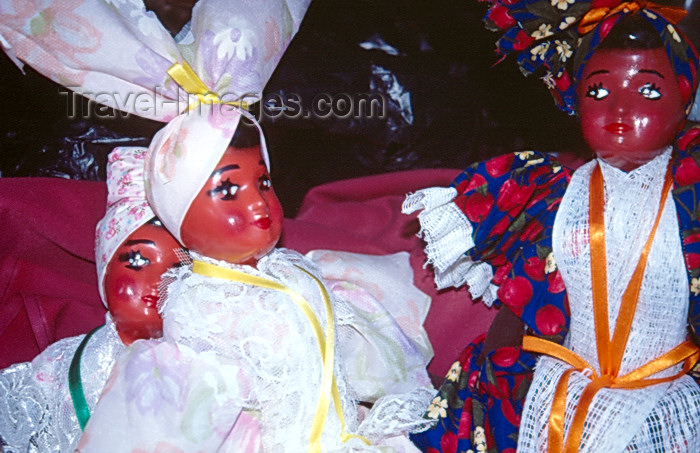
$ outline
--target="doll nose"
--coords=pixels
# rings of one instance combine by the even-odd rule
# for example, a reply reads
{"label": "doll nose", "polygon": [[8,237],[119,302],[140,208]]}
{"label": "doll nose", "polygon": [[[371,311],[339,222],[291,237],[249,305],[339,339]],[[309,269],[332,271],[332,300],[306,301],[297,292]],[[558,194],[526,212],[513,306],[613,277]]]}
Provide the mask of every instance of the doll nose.
{"label": "doll nose", "polygon": [[612,111],[620,117],[624,115],[627,110],[627,106],[625,101],[622,97],[615,94],[611,94],[611,96],[615,96],[611,100]]}
{"label": "doll nose", "polygon": [[616,108],[616,112],[621,116],[625,114],[627,110],[627,107],[624,102],[618,102]]}
{"label": "doll nose", "polygon": [[258,212],[262,212],[267,214],[268,209],[268,205],[267,201],[259,191],[254,191],[250,195],[248,202],[251,211]]}

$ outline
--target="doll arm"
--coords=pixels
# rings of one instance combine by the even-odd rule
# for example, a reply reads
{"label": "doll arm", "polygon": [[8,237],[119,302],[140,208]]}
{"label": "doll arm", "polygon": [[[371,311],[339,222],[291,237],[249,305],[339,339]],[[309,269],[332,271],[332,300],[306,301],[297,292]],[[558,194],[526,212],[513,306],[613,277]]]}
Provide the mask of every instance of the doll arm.
{"label": "doll arm", "polygon": [[517,316],[506,306],[499,310],[487,332],[484,345],[477,359],[477,365],[481,366],[489,353],[503,347],[512,347],[521,346],[524,333],[524,322]]}
{"label": "doll arm", "polygon": [[329,250],[312,250],[305,255],[318,269],[334,300],[334,309],[338,322],[338,346],[347,376],[357,398],[362,401],[372,403],[384,395],[408,392],[418,387],[431,386],[426,369],[433,356],[433,350],[423,325],[430,306],[430,297],[413,285],[413,272],[409,262],[409,254],[404,252],[388,255],[371,255]]}
{"label": "doll arm", "polygon": [[78,452],[129,452],[141,449],[145,451],[217,451],[225,441],[231,429],[239,418],[246,386],[241,379],[229,379],[234,375],[240,377],[240,368],[212,353],[197,353],[185,346],[151,340],[140,340],[130,346],[116,364],[78,445]]}
{"label": "doll arm", "polygon": [[456,178],[449,188],[428,188],[409,195],[403,205],[403,212],[408,214],[419,210],[418,219],[421,225],[421,234],[425,241],[428,261],[435,269],[435,282],[439,289],[467,284],[472,298],[481,298],[488,305],[499,299],[497,292],[502,279],[497,271],[522,258],[522,249],[549,237],[553,215],[570,178],[570,172],[545,154],[529,151],[508,154],[472,165]]}

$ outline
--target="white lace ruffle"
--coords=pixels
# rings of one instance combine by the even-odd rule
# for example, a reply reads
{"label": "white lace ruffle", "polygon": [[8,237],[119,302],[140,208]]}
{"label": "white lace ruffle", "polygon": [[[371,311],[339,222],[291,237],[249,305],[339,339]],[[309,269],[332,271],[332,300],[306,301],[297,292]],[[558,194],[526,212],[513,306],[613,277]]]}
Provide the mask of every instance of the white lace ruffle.
{"label": "white lace ruffle", "polygon": [[435,271],[435,283],[438,289],[467,285],[472,299],[481,298],[486,306],[491,306],[496,298],[497,286],[491,283],[494,272],[488,263],[472,261],[465,253],[475,246],[472,236],[473,230],[464,213],[452,202],[457,195],[457,189],[434,187],[421,190],[407,195],[402,207],[402,213],[410,214],[421,209],[418,217],[421,227],[419,234],[427,243],[425,250],[428,259],[426,264],[432,264]]}
{"label": "white lace ruffle", "polygon": [[[76,350],[85,335],[80,335],[60,340],[52,344],[31,362],[19,363],[0,371],[0,448],[4,453],[27,452],[73,452],[81,432],[70,395],[68,379],[70,365]],[[111,318],[107,315],[106,324],[91,337],[83,352],[81,360],[81,375],[83,389],[89,408],[93,410],[114,362],[124,348],[117,334]]]}
{"label": "white lace ruffle", "polygon": [[410,393],[384,396],[375,403],[372,409],[360,425],[358,430],[359,434],[367,438],[376,445],[383,445],[387,439],[404,433],[421,431],[433,425],[435,421],[423,418],[422,415],[435,396],[435,389],[431,387],[418,387]]}

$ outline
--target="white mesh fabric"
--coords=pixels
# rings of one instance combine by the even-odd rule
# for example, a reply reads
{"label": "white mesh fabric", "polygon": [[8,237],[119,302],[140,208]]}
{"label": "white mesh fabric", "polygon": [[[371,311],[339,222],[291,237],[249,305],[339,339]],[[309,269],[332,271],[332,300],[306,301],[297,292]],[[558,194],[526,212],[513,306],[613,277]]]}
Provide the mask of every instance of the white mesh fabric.
{"label": "white mesh fabric", "polygon": [[[70,395],[68,381],[69,368],[75,352],[85,335],[81,335],[64,339],[52,344],[31,362],[16,364],[0,372],[0,437],[6,445],[2,447],[4,452],[73,452],[81,432]],[[92,412],[115,360],[124,348],[108,314],[107,324],[92,336],[83,352],[81,360],[81,377],[86,400]]]}
{"label": "white mesh fabric", "polygon": [[[610,329],[614,328],[623,293],[631,277],[656,216],[665,174],[671,150],[628,174],[597,160],[584,165],[575,172],[557,214],[553,234],[554,255],[566,285],[572,317],[565,345],[578,354],[599,371],[596,349],[591,284],[588,206],[590,174],[595,165],[601,164],[605,185],[605,223]],[[588,414],[580,448],[581,452],[605,451],[610,452],[633,451],[699,451],[692,446],[678,447],[696,438],[700,432],[700,399],[690,377],[685,376],[678,381],[635,390],[603,389],[596,395]],[[661,355],[685,340],[689,291],[680,241],[674,201],[668,196],[650,253],[633,324],[621,367],[622,375]],[[542,357],[538,362],[522,418],[518,451],[543,451],[546,444],[547,425],[554,389],[561,375],[569,366],[549,357]],[[569,380],[565,424],[567,430],[573,416],[573,408],[589,379],[576,371]],[[648,425],[657,416],[664,416],[663,423],[675,426],[664,430],[661,437],[658,429]],[[681,368],[677,365],[654,376],[659,377],[674,374]]]}
{"label": "white mesh fabric", "polygon": [[456,287],[466,284],[473,299],[481,298],[487,306],[491,306],[496,297],[497,286],[492,285],[493,271],[489,263],[475,262],[464,254],[474,246],[471,225],[464,214],[453,201],[457,194],[456,188],[432,187],[408,194],[402,206],[402,213],[409,214],[421,210],[418,216],[421,228],[419,234],[426,242],[427,264],[432,264],[434,268],[435,282],[438,289],[443,289],[451,286]]}
{"label": "white mesh fabric", "polygon": [[[168,287],[172,282],[176,280],[175,276],[170,273],[166,273],[162,275],[158,285],[158,294],[159,296],[157,304],[157,311],[162,314],[165,305],[167,301]],[[188,266],[192,266],[192,260],[188,249],[183,248],[179,248],[174,250],[179,263],[178,267]]]}

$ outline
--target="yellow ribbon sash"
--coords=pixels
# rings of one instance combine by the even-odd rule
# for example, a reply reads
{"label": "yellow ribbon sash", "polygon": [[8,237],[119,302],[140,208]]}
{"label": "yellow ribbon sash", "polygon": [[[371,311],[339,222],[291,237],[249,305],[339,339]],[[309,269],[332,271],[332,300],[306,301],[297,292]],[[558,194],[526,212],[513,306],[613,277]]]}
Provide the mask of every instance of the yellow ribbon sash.
{"label": "yellow ribbon sash", "polygon": [[[700,358],[700,349],[690,341],[682,343],[668,352],[623,376],[619,375],[622,360],[629,336],[649,253],[672,183],[670,163],[666,174],[657,216],[631,279],[623,295],[612,339],[611,340],[608,319],[607,269],[605,241],[604,206],[604,187],[602,174],[599,166],[595,167],[591,176],[589,204],[592,291],[597,352],[601,373],[596,373],[592,366],[572,351],[558,344],[532,336],[524,336],[523,350],[550,355],[569,364],[573,367],[564,372],[556,386],[548,427],[548,453],[574,453],[578,451],[588,409],[598,391],[602,388],[640,388],[674,380],[687,373]],[[574,415],[566,441],[564,437],[564,423],[568,378],[575,371],[590,373],[591,382],[584,388]],[[647,378],[684,360],[683,369],[675,375],[663,378],[647,379]]]}
{"label": "yellow ribbon sash", "polygon": [[354,437],[360,439],[368,445],[371,443],[364,437],[347,433],[339,394],[333,371],[334,367],[335,327],[333,308],[325,286],[313,275],[301,267],[296,267],[311,277],[320,289],[326,312],[326,321],[327,329],[324,337],[323,329],[312,308],[302,296],[290,288],[280,283],[232,269],[226,268],[194,259],[192,271],[197,274],[215,278],[238,282],[282,292],[288,295],[292,300],[302,311],[311,325],[318,342],[323,365],[323,369],[319,399],[311,430],[309,452],[316,453],[321,451],[321,437],[327,416],[330,400],[332,396],[336,413],[341,423],[341,439],[343,443]]}
{"label": "yellow ribbon sash", "polygon": [[605,19],[621,11],[634,13],[642,9],[646,9],[657,13],[665,18],[672,24],[676,24],[686,16],[687,12],[684,8],[672,6],[663,5],[643,0],[634,0],[630,1],[625,1],[614,7],[603,7],[593,8],[586,13],[581,20],[578,26],[578,32],[583,35],[588,33],[596,27],[601,22]]}
{"label": "yellow ribbon sash", "polygon": [[[189,94],[196,96],[199,102],[205,104],[217,104],[222,103],[234,106],[248,110],[250,105],[245,101],[230,101],[224,102],[217,93],[211,91],[197,75],[185,60],[183,63],[174,63],[167,71],[168,75],[182,88]],[[188,106],[188,111],[195,107],[197,104]]]}

